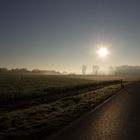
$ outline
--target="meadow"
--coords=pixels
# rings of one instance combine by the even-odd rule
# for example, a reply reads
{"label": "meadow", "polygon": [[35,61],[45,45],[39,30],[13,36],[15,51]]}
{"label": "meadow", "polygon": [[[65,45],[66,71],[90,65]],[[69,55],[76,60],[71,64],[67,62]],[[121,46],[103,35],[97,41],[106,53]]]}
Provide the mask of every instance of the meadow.
{"label": "meadow", "polygon": [[0,139],[24,139],[22,138],[29,139],[34,137],[39,139],[43,136],[48,136],[56,131],[82,114],[86,111],[94,107],[103,101],[111,96],[120,89],[120,77],[115,79],[114,77],[104,80],[105,78],[97,77],[85,76],[61,76],[63,75],[58,76],[38,75],[9,75],[0,75]]}
{"label": "meadow", "polygon": [[116,80],[111,80],[107,81],[99,80],[90,80],[85,77],[85,79],[77,77],[65,76],[57,76],[37,75],[0,75],[0,105],[1,105],[0,109],[9,109],[23,107],[31,105],[43,103],[43,102],[48,103],[64,97],[66,96],[70,96],[98,88],[104,87],[114,83],[118,83],[120,81]]}

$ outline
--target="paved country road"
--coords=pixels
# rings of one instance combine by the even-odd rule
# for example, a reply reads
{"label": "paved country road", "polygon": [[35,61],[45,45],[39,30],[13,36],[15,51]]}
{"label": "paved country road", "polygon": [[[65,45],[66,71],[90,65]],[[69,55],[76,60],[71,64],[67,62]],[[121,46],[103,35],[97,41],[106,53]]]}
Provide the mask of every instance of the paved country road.
{"label": "paved country road", "polygon": [[69,125],[59,132],[53,136],[46,140],[140,140],[140,83],[136,83],[136,84],[130,87],[123,90],[118,94],[102,105],[95,110],[92,111],[88,113]]}

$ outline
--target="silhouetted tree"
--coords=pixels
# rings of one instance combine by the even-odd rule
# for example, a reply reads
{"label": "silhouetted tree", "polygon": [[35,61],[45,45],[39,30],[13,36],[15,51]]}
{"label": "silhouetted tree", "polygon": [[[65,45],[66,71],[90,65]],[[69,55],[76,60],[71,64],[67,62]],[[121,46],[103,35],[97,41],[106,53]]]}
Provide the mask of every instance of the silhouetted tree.
{"label": "silhouetted tree", "polygon": [[93,65],[92,69],[92,73],[95,75],[97,75],[99,70],[99,66],[97,65]]}
{"label": "silhouetted tree", "polygon": [[140,75],[140,66],[129,66],[126,65],[122,66],[116,67],[115,74],[118,75]]}
{"label": "silhouetted tree", "polygon": [[0,73],[7,73],[8,71],[8,69],[6,68],[0,68]]}
{"label": "silhouetted tree", "polygon": [[110,75],[114,75],[115,70],[114,69],[111,65],[109,68],[109,73]]}
{"label": "silhouetted tree", "polygon": [[87,67],[88,66],[84,65],[82,67],[82,74],[85,75],[86,73]]}

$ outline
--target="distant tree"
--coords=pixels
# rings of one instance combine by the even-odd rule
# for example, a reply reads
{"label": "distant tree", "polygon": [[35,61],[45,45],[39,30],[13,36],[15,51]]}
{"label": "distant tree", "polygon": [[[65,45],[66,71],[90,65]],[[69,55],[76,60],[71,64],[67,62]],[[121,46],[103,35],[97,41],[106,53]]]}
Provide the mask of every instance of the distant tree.
{"label": "distant tree", "polygon": [[13,68],[9,70],[6,68],[0,68],[0,74],[6,73],[13,74],[39,74],[54,75],[60,75],[62,74],[58,71],[52,70],[43,70],[35,69],[31,71],[26,69],[27,68]]}
{"label": "distant tree", "polygon": [[0,73],[7,73],[8,71],[8,69],[6,68],[0,68]]}
{"label": "distant tree", "polygon": [[92,74],[95,75],[95,65],[93,65],[92,68]]}
{"label": "distant tree", "polygon": [[82,67],[82,74],[85,75],[86,73],[87,67],[88,66],[84,65]]}
{"label": "distant tree", "polygon": [[26,69],[27,68],[22,68],[18,69],[20,68],[17,68],[9,70],[10,73],[21,74],[25,74],[31,72]]}
{"label": "distant tree", "polygon": [[99,66],[97,65],[93,65],[92,68],[92,73],[95,75],[97,75],[99,70]]}
{"label": "distant tree", "polygon": [[111,65],[109,68],[109,73],[110,75],[114,75],[115,71],[115,70]]}
{"label": "distant tree", "polygon": [[134,66],[122,65],[124,66],[120,66],[116,67],[115,74],[118,75],[140,75],[140,66]]}

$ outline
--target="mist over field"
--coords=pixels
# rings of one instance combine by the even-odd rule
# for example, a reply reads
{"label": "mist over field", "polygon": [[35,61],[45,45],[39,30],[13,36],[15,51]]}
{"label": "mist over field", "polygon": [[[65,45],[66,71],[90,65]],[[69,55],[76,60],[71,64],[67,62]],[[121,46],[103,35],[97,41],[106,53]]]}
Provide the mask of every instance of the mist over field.
{"label": "mist over field", "polygon": [[129,76],[140,76],[140,66],[131,66],[127,65],[112,67],[113,66],[108,67],[108,68],[106,72],[101,70],[100,67],[96,65],[92,67],[91,72],[87,72],[87,68],[85,64],[84,67],[82,65],[81,69],[81,73],[77,73],[73,72],[74,73],[69,73],[65,71],[66,72],[61,72],[54,70],[41,70],[37,69],[29,70],[25,68],[16,68],[10,69],[4,68],[0,68],[0,74],[36,74],[53,75],[115,75],[113,76],[117,75],[124,76],[124,75]]}

